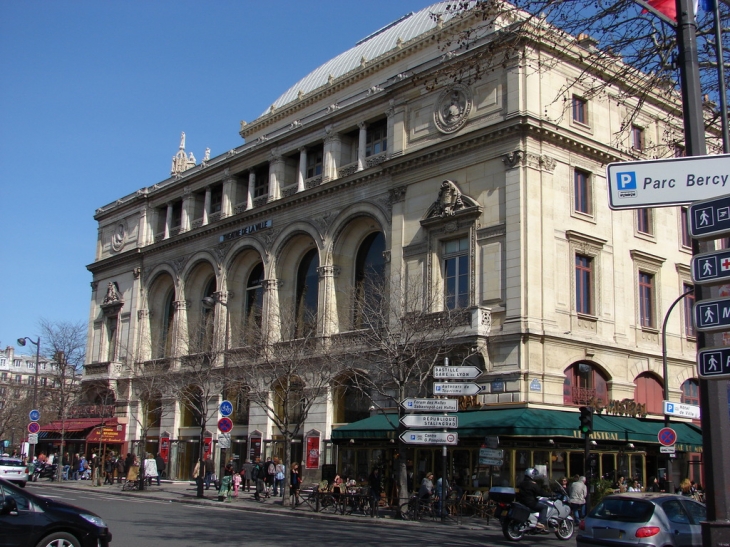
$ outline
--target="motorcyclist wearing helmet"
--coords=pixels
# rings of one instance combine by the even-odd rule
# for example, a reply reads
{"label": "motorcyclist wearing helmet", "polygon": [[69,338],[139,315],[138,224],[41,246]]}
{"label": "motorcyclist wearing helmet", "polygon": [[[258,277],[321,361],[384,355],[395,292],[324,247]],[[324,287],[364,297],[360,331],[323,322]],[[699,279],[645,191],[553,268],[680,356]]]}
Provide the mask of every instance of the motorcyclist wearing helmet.
{"label": "motorcyclist wearing helmet", "polygon": [[544,529],[547,523],[547,513],[548,505],[537,499],[541,496],[551,496],[550,492],[542,490],[535,480],[539,476],[539,472],[532,467],[525,470],[523,481],[519,485],[519,491],[517,495],[516,500],[526,506],[532,511],[539,511],[538,522],[537,529]]}

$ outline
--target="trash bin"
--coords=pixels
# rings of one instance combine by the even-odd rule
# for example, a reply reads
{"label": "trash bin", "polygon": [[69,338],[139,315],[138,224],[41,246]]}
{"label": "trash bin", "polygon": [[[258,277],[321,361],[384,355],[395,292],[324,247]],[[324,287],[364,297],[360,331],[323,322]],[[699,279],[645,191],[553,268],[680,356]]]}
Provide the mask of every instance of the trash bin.
{"label": "trash bin", "polygon": [[218,500],[223,501],[227,499],[230,500],[231,493],[231,489],[232,477],[228,475],[223,477],[221,481],[221,485],[218,494]]}

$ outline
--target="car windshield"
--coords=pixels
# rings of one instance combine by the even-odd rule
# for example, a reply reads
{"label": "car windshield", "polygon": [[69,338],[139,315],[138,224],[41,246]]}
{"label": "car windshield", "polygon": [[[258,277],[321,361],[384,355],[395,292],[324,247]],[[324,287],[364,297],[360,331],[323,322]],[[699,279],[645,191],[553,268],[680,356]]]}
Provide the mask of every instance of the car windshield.
{"label": "car windshield", "polygon": [[654,510],[654,505],[648,501],[637,499],[614,498],[612,499],[605,499],[591,512],[590,517],[592,518],[633,523],[642,523],[646,522],[652,517]]}

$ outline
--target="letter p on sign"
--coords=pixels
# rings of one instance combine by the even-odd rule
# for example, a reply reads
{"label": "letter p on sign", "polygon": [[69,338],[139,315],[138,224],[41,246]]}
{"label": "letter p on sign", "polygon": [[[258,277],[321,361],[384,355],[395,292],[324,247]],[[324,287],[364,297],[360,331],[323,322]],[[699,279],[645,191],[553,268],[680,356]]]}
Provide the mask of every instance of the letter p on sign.
{"label": "letter p on sign", "polygon": [[635,189],[637,188],[635,172],[625,172],[621,173],[617,173],[617,177],[618,187],[620,190]]}

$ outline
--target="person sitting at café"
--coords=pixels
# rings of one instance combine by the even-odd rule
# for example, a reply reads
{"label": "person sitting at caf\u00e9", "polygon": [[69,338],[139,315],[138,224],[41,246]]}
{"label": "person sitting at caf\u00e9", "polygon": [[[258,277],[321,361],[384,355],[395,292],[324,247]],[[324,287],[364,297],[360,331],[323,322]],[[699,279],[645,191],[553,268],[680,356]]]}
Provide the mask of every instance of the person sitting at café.
{"label": "person sitting at caf\u00e9", "polygon": [[433,481],[434,475],[429,471],[423,479],[419,488],[418,497],[423,500],[429,500],[434,493],[434,486]]}
{"label": "person sitting at caf\u00e9", "polygon": [[331,493],[336,494],[345,493],[345,486],[342,479],[338,473],[333,480],[331,487]]}

